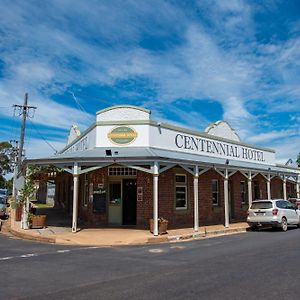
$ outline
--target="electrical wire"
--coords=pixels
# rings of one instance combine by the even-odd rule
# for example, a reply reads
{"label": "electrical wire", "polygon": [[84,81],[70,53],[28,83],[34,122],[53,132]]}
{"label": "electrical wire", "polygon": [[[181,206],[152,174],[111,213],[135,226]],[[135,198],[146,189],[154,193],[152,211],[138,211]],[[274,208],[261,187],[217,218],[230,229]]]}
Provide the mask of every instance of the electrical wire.
{"label": "electrical wire", "polygon": [[37,128],[33,122],[32,120],[28,119],[32,125],[32,126],[39,135],[49,147],[51,147],[52,151],[53,149],[56,154],[58,151],[53,145],[51,145],[51,143],[47,141]]}
{"label": "electrical wire", "polygon": [[72,97],[80,110],[86,115],[86,118],[91,119],[91,117],[80,103],[76,97],[74,93],[75,92],[69,92],[72,96]]}

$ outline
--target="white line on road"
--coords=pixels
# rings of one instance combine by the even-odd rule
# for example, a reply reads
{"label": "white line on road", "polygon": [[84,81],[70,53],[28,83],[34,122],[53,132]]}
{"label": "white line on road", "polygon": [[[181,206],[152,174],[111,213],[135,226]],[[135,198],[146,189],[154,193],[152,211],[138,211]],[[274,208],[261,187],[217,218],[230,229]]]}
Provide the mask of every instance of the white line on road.
{"label": "white line on road", "polygon": [[25,258],[37,256],[39,255],[36,253],[32,253],[28,254],[20,255],[19,257]]}
{"label": "white line on road", "polygon": [[165,251],[162,249],[149,249],[148,251],[151,253],[160,253]]}
{"label": "white line on road", "polygon": [[97,249],[102,247],[91,246],[89,247],[83,247],[71,249],[60,249],[53,252],[37,253],[31,253],[20,255],[9,257],[0,257],[0,261],[4,261],[17,258],[26,258],[35,257],[43,255],[58,253],[68,253],[68,252],[81,250],[88,249]]}

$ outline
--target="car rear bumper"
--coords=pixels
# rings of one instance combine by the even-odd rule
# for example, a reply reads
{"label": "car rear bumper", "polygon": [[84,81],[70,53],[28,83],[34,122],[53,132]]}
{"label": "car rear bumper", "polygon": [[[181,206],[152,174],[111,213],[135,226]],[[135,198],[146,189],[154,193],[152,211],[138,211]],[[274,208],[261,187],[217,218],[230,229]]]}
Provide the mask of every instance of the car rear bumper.
{"label": "car rear bumper", "polygon": [[256,221],[250,222],[252,221],[247,221],[247,222],[250,227],[255,226],[280,226],[281,224],[280,222],[276,221]]}

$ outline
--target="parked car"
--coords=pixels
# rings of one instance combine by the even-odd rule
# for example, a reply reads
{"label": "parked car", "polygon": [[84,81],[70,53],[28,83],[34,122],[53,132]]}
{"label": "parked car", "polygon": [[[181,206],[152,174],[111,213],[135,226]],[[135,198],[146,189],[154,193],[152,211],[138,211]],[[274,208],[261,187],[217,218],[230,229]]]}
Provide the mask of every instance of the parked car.
{"label": "parked car", "polygon": [[280,199],[274,200],[264,200],[254,201],[248,211],[247,222],[252,229],[257,229],[258,227],[265,226],[280,227],[283,231],[287,230],[289,225],[297,225],[299,228],[300,222],[300,212],[298,208],[292,203],[286,200]]}
{"label": "parked car", "polygon": [[300,208],[300,198],[289,198],[288,201],[289,201],[294,204],[294,205],[298,207],[299,210]]}
{"label": "parked car", "polygon": [[0,189],[0,197],[4,197],[7,202],[8,199],[8,190],[6,189]]}
{"label": "parked car", "polygon": [[6,197],[5,197],[1,195],[0,196],[0,217],[6,217],[7,209],[7,201]]}

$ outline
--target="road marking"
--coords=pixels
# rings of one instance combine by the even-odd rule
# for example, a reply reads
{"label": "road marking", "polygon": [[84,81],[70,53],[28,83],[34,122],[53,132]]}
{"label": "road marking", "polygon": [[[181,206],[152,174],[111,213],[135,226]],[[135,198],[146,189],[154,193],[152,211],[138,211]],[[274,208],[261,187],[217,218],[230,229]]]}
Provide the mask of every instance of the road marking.
{"label": "road marking", "polygon": [[[91,246],[89,247],[83,247],[71,249],[61,249],[51,252],[32,253],[29,253],[15,256],[9,257],[0,257],[0,261],[2,261],[19,258],[27,258],[40,256],[45,255],[49,255],[57,253],[68,253],[72,251],[72,252],[80,250],[94,249],[98,249],[102,247],[95,246]],[[154,252],[157,250],[159,251],[160,249],[154,249],[153,253]],[[162,253],[162,250],[161,251]]]}
{"label": "road marking", "polygon": [[36,253],[32,253],[28,254],[20,255],[19,257],[25,258],[37,256],[39,255]]}
{"label": "road marking", "polygon": [[83,250],[94,249],[98,249],[102,247],[96,246],[88,246],[86,247],[82,247],[74,249],[75,250]]}
{"label": "road marking", "polygon": [[2,257],[4,258],[0,258],[0,260],[8,260],[14,258],[12,257]]}
{"label": "road marking", "polygon": [[161,253],[165,250],[161,249],[149,249],[149,252],[152,253]]}

